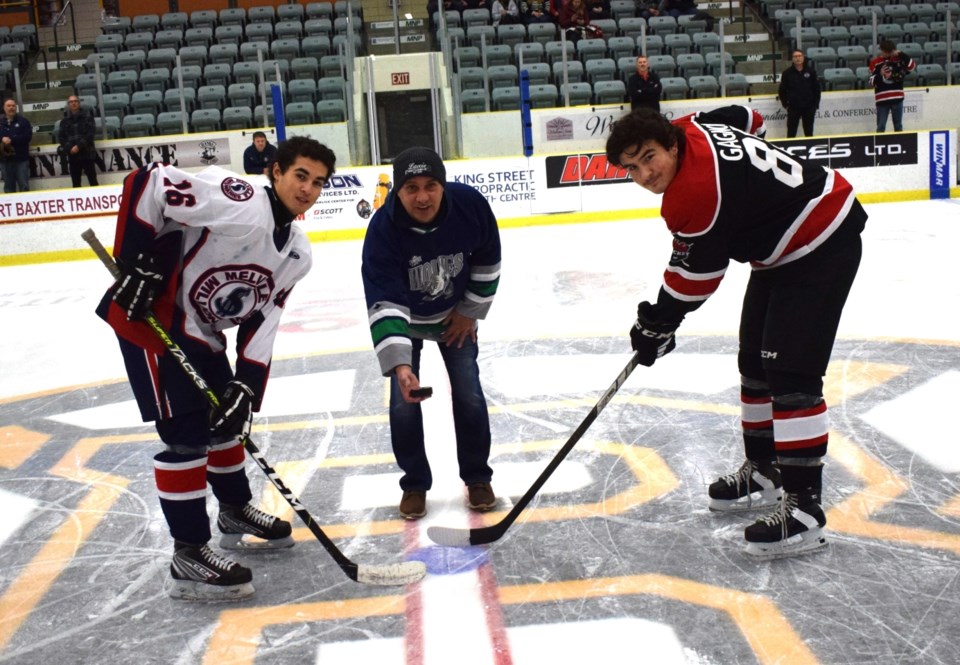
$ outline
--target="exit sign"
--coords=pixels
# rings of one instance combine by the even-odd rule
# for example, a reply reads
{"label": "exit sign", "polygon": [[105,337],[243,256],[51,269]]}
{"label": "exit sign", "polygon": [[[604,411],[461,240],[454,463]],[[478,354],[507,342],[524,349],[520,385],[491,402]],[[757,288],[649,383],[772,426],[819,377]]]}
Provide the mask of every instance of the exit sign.
{"label": "exit sign", "polygon": [[391,74],[391,79],[392,85],[410,85],[410,72],[396,72]]}

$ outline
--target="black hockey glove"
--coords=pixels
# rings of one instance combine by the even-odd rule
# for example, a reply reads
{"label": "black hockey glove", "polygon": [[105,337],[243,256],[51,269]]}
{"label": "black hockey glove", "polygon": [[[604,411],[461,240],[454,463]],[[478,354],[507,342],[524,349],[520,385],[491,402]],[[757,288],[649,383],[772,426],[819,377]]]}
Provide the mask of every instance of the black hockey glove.
{"label": "black hockey glove", "polygon": [[165,277],[161,271],[157,260],[153,255],[146,253],[140,253],[132,264],[118,260],[118,264],[123,274],[119,281],[119,285],[113,296],[113,300],[126,311],[128,320],[135,321],[143,319],[150,309],[154,301],[164,287]]}
{"label": "black hockey glove", "polygon": [[220,400],[219,406],[212,410],[210,416],[211,435],[215,438],[219,437],[248,436],[251,428],[254,393],[252,389],[239,380],[232,380],[227,385]]}
{"label": "black hockey glove", "polygon": [[674,333],[679,324],[657,322],[651,317],[653,305],[648,302],[641,302],[638,306],[638,317],[634,325],[630,330],[631,346],[638,354],[638,361],[645,366],[652,366],[657,359],[665,355],[674,349],[676,345]]}

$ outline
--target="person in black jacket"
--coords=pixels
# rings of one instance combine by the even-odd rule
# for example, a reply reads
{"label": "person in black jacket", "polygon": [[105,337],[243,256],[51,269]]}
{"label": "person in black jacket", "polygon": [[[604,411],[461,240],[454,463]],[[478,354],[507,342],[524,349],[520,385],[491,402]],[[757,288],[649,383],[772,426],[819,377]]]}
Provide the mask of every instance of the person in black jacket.
{"label": "person in black jacket", "polygon": [[73,187],[78,189],[81,185],[81,173],[86,174],[87,179],[90,186],[97,186],[98,182],[96,170],[96,151],[94,142],[96,129],[94,117],[90,111],[81,107],[79,98],[72,94],[67,101],[67,114],[61,121],[58,134],[60,154],[67,157]]}
{"label": "person in black jacket", "polygon": [[799,123],[802,119],[804,135],[808,137],[813,135],[814,120],[820,103],[821,91],[816,71],[806,61],[805,55],[801,49],[794,49],[792,53],[792,65],[783,72],[779,88],[779,98],[787,113],[787,138],[796,137]]}
{"label": "person in black jacket", "polygon": [[642,54],[636,58],[636,72],[630,76],[627,82],[627,88],[632,110],[642,107],[650,108],[658,112],[660,111],[660,100],[662,93],[662,86],[659,76],[649,68],[648,58]]}
{"label": "person in black jacket", "polygon": [[31,122],[18,112],[17,102],[11,98],[7,98],[3,104],[3,114],[0,114],[0,165],[2,169],[4,181],[4,193],[29,192],[30,160],[29,153],[33,132]]}

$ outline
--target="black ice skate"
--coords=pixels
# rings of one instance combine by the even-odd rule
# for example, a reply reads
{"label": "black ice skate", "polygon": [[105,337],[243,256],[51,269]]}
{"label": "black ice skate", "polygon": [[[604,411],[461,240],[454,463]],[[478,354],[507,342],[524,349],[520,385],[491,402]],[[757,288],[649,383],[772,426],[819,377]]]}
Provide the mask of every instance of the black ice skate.
{"label": "black ice skate", "polygon": [[802,495],[788,492],[784,494],[781,506],[773,513],[759,520],[745,529],[745,538],[748,544],[745,551],[749,556],[764,560],[782,558],[813,552],[826,547],[827,541],[822,530],[827,521],[819,502],[819,494],[808,494]]}
{"label": "black ice skate", "polygon": [[212,551],[207,544],[197,545],[175,541],[174,554],[170,567],[173,582],[169,592],[170,596],[178,599],[202,601],[224,601],[239,600],[251,596],[254,592],[251,570],[235,562]]}
{"label": "black ice skate", "polygon": [[783,493],[779,470],[771,464],[765,465],[762,470],[756,461],[746,460],[737,472],[721,477],[709,486],[710,510],[721,512],[737,512],[767,508],[779,505]]}
{"label": "black ice skate", "polygon": [[290,523],[268,514],[248,503],[242,506],[221,504],[217,524],[221,534],[220,547],[233,550],[252,550],[279,549],[292,547],[295,543],[291,535],[292,531]]}

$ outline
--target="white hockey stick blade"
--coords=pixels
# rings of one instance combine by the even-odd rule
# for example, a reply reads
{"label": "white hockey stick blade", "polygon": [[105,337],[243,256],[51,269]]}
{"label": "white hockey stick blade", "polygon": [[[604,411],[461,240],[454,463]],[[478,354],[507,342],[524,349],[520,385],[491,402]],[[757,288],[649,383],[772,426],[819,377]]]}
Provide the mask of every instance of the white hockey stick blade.
{"label": "white hockey stick blade", "polygon": [[470,530],[439,526],[430,526],[427,530],[428,538],[435,543],[442,546],[453,547],[465,547],[470,545]]}
{"label": "white hockey stick blade", "polygon": [[420,581],[426,574],[426,566],[423,562],[415,561],[411,561],[402,563],[389,565],[371,565],[359,564],[356,581],[365,584],[387,586],[405,585]]}

